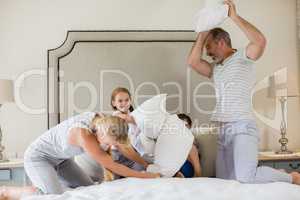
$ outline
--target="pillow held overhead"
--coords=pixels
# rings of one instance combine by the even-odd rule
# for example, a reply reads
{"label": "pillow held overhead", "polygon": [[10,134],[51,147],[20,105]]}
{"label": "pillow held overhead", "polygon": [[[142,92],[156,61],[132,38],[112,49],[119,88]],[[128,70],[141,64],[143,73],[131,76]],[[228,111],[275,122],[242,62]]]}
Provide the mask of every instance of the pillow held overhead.
{"label": "pillow held overhead", "polygon": [[221,25],[228,17],[228,12],[229,10],[228,5],[224,5],[223,0],[206,0],[205,7],[199,11],[198,12],[195,17],[195,21],[194,26],[195,32],[199,33],[200,32],[208,31]]}

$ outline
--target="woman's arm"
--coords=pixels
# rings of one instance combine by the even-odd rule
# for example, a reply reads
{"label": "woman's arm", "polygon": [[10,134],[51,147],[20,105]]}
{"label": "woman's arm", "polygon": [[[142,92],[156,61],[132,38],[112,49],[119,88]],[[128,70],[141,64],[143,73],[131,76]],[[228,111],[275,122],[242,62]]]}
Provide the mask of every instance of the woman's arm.
{"label": "woman's arm", "polygon": [[158,174],[149,173],[145,172],[139,172],[131,169],[123,165],[117,163],[113,161],[113,159],[106,152],[101,149],[99,143],[94,135],[90,134],[88,130],[80,128],[74,128],[70,130],[70,142],[74,145],[80,146],[87,153],[102,166],[106,168],[119,175],[126,177],[148,178],[157,178],[161,176]]}
{"label": "woman's arm", "polygon": [[138,163],[142,165],[143,165],[146,169],[149,164],[137,153],[131,145],[120,145],[116,146],[121,153],[127,158]]}

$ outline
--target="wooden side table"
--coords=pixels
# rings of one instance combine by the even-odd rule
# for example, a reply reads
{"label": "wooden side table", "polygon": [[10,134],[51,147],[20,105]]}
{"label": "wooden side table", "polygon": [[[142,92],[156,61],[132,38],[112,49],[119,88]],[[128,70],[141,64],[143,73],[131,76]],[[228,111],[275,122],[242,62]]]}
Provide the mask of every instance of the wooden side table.
{"label": "wooden side table", "polygon": [[300,154],[298,153],[297,153],[290,155],[277,155],[273,153],[273,154],[268,152],[268,153],[261,152],[259,155],[259,166],[268,166],[277,169],[283,169],[290,173],[291,172],[295,171],[300,172]]}
{"label": "wooden side table", "polygon": [[0,185],[13,186],[22,186],[27,185],[28,181],[24,170],[23,159],[11,159],[7,162],[0,163]]}

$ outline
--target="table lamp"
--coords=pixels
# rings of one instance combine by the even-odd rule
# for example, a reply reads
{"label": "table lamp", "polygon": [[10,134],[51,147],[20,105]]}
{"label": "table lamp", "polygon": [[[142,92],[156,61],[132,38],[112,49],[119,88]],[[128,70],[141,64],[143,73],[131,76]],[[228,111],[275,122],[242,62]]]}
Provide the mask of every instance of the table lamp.
{"label": "table lamp", "polygon": [[280,102],[281,111],[281,115],[280,132],[281,137],[279,140],[280,146],[281,144],[280,150],[275,153],[278,154],[289,154],[293,153],[292,151],[288,150],[287,146],[288,142],[287,133],[287,103],[288,99],[292,98],[296,98],[300,96],[298,92],[290,93],[288,93],[287,74],[287,68],[282,68],[282,69],[276,72],[275,72],[273,76],[269,77],[269,84],[270,86],[268,92],[268,97],[274,98],[277,99],[275,100]]}
{"label": "table lamp", "polygon": [[[0,109],[2,105],[9,102],[14,102],[13,87],[13,81],[11,80],[6,80],[0,79]],[[3,153],[5,148],[2,144],[2,140],[3,136],[1,128],[1,124],[0,126],[0,163],[8,161],[8,160],[5,159]]]}

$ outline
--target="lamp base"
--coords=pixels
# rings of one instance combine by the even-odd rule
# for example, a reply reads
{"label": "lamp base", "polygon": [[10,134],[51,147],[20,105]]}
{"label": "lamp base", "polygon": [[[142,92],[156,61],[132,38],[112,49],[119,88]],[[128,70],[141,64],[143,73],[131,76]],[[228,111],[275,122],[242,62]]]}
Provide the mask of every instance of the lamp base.
{"label": "lamp base", "polygon": [[280,150],[281,151],[276,151],[275,154],[285,155],[289,154],[293,154],[294,152],[287,150],[284,151]]}

